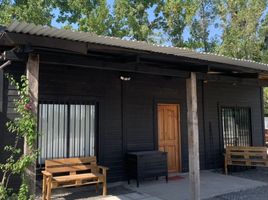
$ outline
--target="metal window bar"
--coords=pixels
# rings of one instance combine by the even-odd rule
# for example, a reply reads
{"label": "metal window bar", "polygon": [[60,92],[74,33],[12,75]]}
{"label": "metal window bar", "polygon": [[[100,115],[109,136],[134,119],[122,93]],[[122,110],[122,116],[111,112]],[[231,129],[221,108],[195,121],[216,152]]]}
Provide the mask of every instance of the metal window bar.
{"label": "metal window bar", "polygon": [[96,116],[95,105],[73,104],[42,103],[39,103],[39,131],[38,144],[40,152],[38,160],[38,164],[43,164],[46,159],[60,158],[71,157],[81,157],[95,155],[95,124]]}
{"label": "metal window bar", "polygon": [[242,107],[223,107],[221,110],[223,136],[224,148],[227,146],[250,146],[251,144],[251,125],[250,108]]}

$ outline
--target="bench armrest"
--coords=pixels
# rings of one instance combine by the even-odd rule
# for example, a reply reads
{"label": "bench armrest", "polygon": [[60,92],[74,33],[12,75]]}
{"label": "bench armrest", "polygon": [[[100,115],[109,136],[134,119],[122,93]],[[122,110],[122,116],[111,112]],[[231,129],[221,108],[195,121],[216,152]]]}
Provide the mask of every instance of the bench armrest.
{"label": "bench armrest", "polygon": [[109,170],[109,168],[107,167],[102,166],[98,166],[99,169],[105,170]]}
{"label": "bench armrest", "polygon": [[105,175],[106,177],[107,171],[109,168],[102,166],[98,166],[98,168],[101,174]]}
{"label": "bench armrest", "polygon": [[48,177],[52,177],[52,174],[50,172],[46,171],[42,171],[42,174]]}

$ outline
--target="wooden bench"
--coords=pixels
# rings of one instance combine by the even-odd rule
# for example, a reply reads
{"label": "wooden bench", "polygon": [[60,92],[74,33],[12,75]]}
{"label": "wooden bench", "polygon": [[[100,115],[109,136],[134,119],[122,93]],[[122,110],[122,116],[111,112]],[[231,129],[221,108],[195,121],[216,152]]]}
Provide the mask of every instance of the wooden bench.
{"label": "wooden bench", "polygon": [[239,146],[228,146],[226,147],[225,160],[225,173],[227,176],[228,172],[228,165],[245,166],[255,166],[268,167],[267,147],[253,147],[249,146],[245,147]]}
{"label": "wooden bench", "polygon": [[103,184],[103,195],[105,196],[107,193],[107,187],[106,180],[107,172],[108,168],[102,166],[98,166],[96,161],[96,157],[92,156],[94,157],[73,158],[60,159],[46,160],[45,163],[45,171],[42,171],[43,177],[42,200],[50,200],[51,196],[51,190],[55,188],[59,188],[77,186],[93,184],[96,184],[96,191],[98,191],[99,182]]}

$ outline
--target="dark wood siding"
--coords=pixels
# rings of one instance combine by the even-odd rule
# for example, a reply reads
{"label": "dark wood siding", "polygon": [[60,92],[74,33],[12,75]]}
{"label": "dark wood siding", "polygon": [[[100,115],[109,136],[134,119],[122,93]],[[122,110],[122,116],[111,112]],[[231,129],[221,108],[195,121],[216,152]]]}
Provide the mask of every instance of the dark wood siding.
{"label": "dark wood siding", "polygon": [[[185,79],[180,78],[129,73],[127,76],[131,77],[131,81],[120,81],[121,72],[79,68],[40,65],[40,100],[61,100],[65,101],[82,100],[87,100],[96,101],[99,106],[99,132],[98,130],[99,142],[98,159],[101,164],[110,167],[109,176],[110,181],[116,181],[125,179],[125,152],[132,151],[153,150],[158,148],[157,139],[157,124],[156,107],[157,103],[178,103],[181,107],[181,147],[182,171],[188,171],[188,149],[187,126],[187,112]],[[222,134],[220,130],[219,115],[219,110],[220,106],[229,106],[244,105],[250,107],[252,111],[252,129],[254,135],[253,140],[253,145],[262,145],[263,139],[261,114],[261,88],[257,85],[233,85],[224,81],[224,77],[221,82],[209,82],[205,84],[199,79],[198,84],[199,137],[200,145],[200,165],[201,169],[213,168],[222,166]]]}
{"label": "dark wood siding", "polygon": [[[1,154],[0,159],[0,163],[5,162],[5,160],[9,155],[2,149],[7,145],[14,144],[14,134],[8,133],[6,126],[6,123],[10,120],[12,120],[19,115],[14,111],[14,101],[18,96],[17,89],[16,91],[15,87],[10,85],[8,81],[4,76],[4,73],[8,73],[11,75],[18,81],[20,80],[20,76],[25,73],[25,68],[26,67],[21,64],[14,64],[9,66],[5,68],[2,75],[0,75],[0,93],[1,91],[0,98],[1,98],[0,102],[2,102],[2,105],[0,104],[1,107],[0,112],[0,136],[1,140],[0,145],[0,150]],[[16,189],[18,189],[20,184],[20,178],[18,177],[11,177],[10,184]],[[23,141],[20,141],[19,146],[19,147],[23,148]]]}
{"label": "dark wood siding", "polygon": [[222,106],[239,107],[249,107],[251,110],[252,136],[252,144],[255,146],[261,146],[264,144],[263,129],[262,108],[261,101],[262,97],[261,90],[257,83],[247,84],[234,84],[230,82],[226,83],[214,82],[209,82],[204,84],[204,113],[205,135],[206,159],[206,168],[217,168],[223,166],[223,147],[220,116],[220,111]]}
{"label": "dark wood siding", "polygon": [[[188,171],[188,149],[187,126],[187,112],[185,79],[176,77],[170,77],[132,73],[124,74],[131,77],[131,81],[120,81],[121,72],[73,67],[49,65],[40,65],[39,96],[40,101],[48,100],[70,102],[74,101],[85,102],[96,102],[98,106],[98,160],[100,164],[105,165],[109,167],[109,181],[117,181],[125,179],[125,152],[132,151],[153,150],[158,148],[156,107],[157,103],[175,103],[180,104],[181,110],[180,116],[182,163],[182,171]],[[230,82],[226,83],[223,77],[222,81],[204,83],[200,79],[198,82],[198,103],[199,121],[200,165],[201,169],[205,169],[218,167],[222,167],[222,136],[220,128],[219,110],[221,106],[246,106],[251,108],[251,112],[253,140],[253,145],[258,146],[263,145],[263,126],[261,98],[261,88],[255,83],[234,85]],[[5,80],[3,90],[3,109],[0,113],[0,136],[4,139],[1,143],[1,148],[6,144],[11,142],[11,136],[6,134],[5,125],[6,121],[15,117],[13,100],[17,95],[13,87],[12,89]],[[24,67],[10,66],[9,71],[18,77],[25,71]]]}
{"label": "dark wood siding", "polygon": [[126,151],[151,150],[158,148],[157,143],[157,135],[156,104],[159,103],[173,103],[180,104],[181,108],[181,138],[182,160],[182,168],[184,172],[188,169],[187,142],[187,136],[186,115],[187,117],[186,100],[185,79],[157,76],[139,75],[137,74],[132,76],[131,81],[125,83],[124,91],[125,111],[125,128],[127,140],[127,144]]}
{"label": "dark wood siding", "polygon": [[[98,70],[81,68],[59,67],[41,65],[40,70],[40,80],[39,97],[40,101],[47,100],[65,101],[82,100],[93,100],[99,103],[99,146],[98,157],[100,164],[110,167],[110,180],[120,180],[125,179],[125,174],[124,170],[125,162],[125,154],[127,151],[140,150],[152,150],[156,148],[155,144],[157,131],[155,127],[155,117],[154,115],[157,102],[168,102],[179,103],[181,106],[182,154],[187,155],[186,116],[185,83],[185,79],[175,78],[168,78],[161,76],[153,76],[137,74],[129,74],[131,81],[120,81],[120,72]],[[183,165],[183,170],[186,171],[188,164],[188,158],[184,155],[182,159]]]}
{"label": "dark wood siding", "polygon": [[40,70],[39,99],[40,101],[49,100],[69,102],[74,102],[92,101],[97,103],[99,108],[98,115],[99,115],[98,126],[99,147],[98,154],[98,160],[102,165],[110,166],[110,180],[116,179],[121,181],[123,173],[122,139],[121,122],[121,92],[120,81],[118,72],[113,72],[98,70],[85,69],[81,68],[63,67],[47,66],[41,65]]}

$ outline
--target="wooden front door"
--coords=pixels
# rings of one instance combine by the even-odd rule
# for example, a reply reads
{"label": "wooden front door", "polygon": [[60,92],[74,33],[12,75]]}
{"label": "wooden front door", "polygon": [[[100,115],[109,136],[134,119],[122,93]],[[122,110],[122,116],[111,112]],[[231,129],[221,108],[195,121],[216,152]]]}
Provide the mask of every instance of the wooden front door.
{"label": "wooden front door", "polygon": [[171,172],[178,172],[181,170],[180,167],[181,160],[180,159],[180,134],[179,121],[180,108],[178,104],[158,104],[158,139],[159,151],[163,151],[168,153],[168,171]]}

